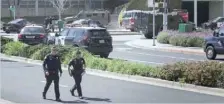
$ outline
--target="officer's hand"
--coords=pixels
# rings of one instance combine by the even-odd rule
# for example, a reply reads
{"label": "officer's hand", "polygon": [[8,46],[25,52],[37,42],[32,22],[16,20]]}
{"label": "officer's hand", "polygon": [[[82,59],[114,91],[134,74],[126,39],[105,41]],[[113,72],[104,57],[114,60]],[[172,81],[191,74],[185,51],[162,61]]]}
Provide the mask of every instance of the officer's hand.
{"label": "officer's hand", "polygon": [[60,74],[60,78],[62,75],[62,71]]}
{"label": "officer's hand", "polygon": [[47,72],[46,70],[45,75],[47,75],[48,77],[49,74],[48,70]]}

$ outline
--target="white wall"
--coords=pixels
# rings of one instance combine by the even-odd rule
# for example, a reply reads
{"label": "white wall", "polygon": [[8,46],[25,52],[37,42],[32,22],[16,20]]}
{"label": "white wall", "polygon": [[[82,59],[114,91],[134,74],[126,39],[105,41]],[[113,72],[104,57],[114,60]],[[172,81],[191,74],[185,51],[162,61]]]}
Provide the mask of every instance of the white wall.
{"label": "white wall", "polygon": [[224,1],[210,1],[209,4],[209,19],[211,19],[215,18],[219,16],[224,16],[223,11],[224,11],[223,4]]}

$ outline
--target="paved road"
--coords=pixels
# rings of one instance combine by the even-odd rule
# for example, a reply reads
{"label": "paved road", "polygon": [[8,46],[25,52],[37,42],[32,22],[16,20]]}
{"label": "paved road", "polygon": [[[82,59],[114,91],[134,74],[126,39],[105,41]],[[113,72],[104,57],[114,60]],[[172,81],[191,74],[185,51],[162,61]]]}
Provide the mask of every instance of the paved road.
{"label": "paved road", "polygon": [[[61,98],[64,103],[73,103],[77,102],[88,103],[106,103],[110,102],[117,103],[183,103],[216,103],[220,102],[224,103],[224,98],[220,97],[207,95],[196,93],[166,88],[155,86],[124,81],[105,78],[96,76],[88,75],[84,75],[83,82],[82,84],[83,88],[84,100],[79,100],[78,98],[70,96],[69,90],[73,83],[74,82],[70,76],[69,78],[67,71],[64,71],[62,78],[61,76],[60,85]],[[45,80],[43,74],[41,66],[12,61],[3,59],[1,61],[1,80],[2,78],[1,94],[3,99],[12,101],[18,103],[50,103],[55,102],[52,100],[42,100],[41,93],[43,89]],[[47,99],[54,99],[53,83],[47,95]]]}
{"label": "paved road", "polygon": [[[171,52],[167,52],[151,50],[136,48],[125,45],[126,42],[137,39],[144,38],[142,35],[121,35],[119,36],[111,36],[113,37],[113,41],[114,51],[111,53],[109,57],[112,58],[117,58],[132,61],[144,63],[152,65],[161,65],[169,63],[173,63],[181,61],[200,61],[207,60],[205,56],[206,55],[199,55],[187,54]],[[14,37],[17,35],[13,34],[8,34],[9,36],[7,37]],[[224,57],[222,56],[217,58],[219,58],[221,60],[219,61],[223,61]],[[0,33],[0,35],[4,35],[4,33]]]}
{"label": "paved road", "polygon": [[169,63],[174,63],[180,61],[198,61],[207,60],[205,56],[206,55],[199,55],[187,54],[171,52],[167,52],[152,50],[143,49],[139,48],[136,48],[125,45],[125,42],[127,42],[131,40],[143,38],[144,37],[140,35],[136,35],[134,36],[113,36],[114,40],[113,45],[114,47],[114,51],[111,53],[109,57],[112,58],[118,58],[127,60],[131,61],[140,62],[153,65],[161,65]]}

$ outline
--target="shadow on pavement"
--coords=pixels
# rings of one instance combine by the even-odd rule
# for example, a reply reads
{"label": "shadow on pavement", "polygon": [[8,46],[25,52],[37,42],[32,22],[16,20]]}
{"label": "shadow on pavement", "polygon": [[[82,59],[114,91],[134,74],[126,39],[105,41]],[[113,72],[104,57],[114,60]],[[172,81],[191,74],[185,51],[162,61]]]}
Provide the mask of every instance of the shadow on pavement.
{"label": "shadow on pavement", "polygon": [[[61,103],[86,103],[87,104],[89,102],[79,100],[69,101],[62,100],[62,101],[59,102]],[[48,100],[58,102],[60,101],[57,101],[53,99],[45,99]]]}
{"label": "shadow on pavement", "polygon": [[87,100],[96,101],[109,102],[111,102],[110,99],[106,98],[93,98],[87,97],[83,97],[83,100]]}

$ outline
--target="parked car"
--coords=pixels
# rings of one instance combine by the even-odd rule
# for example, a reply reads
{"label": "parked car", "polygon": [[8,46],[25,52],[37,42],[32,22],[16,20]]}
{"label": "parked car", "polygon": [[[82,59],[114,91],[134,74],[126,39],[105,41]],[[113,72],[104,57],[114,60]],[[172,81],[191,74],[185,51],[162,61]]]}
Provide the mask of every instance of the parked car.
{"label": "parked car", "polygon": [[205,38],[204,51],[206,54],[207,59],[214,60],[216,58],[217,54],[224,54],[224,27],[222,27],[214,31],[213,36]]}
{"label": "parked car", "polygon": [[1,24],[0,22],[1,27],[0,25],[1,29],[3,29],[3,26],[5,23],[1,21],[0,20]]}
{"label": "parked car", "polygon": [[218,17],[213,19],[212,19],[207,22],[203,23],[202,26],[202,27],[206,29],[211,28],[209,29],[215,30],[218,26],[218,28],[223,26],[224,24],[224,17]]}
{"label": "parked car", "polygon": [[79,19],[81,20],[77,20],[73,22],[72,23],[67,25],[69,27],[73,26],[74,27],[79,26],[77,27],[82,26],[87,26],[100,27],[105,28],[107,27],[103,26],[104,25],[99,22],[100,21],[89,19]]}
{"label": "parked car", "polygon": [[24,19],[16,19],[14,20],[13,20],[9,22],[6,24],[4,24],[3,29],[3,31],[7,32],[5,33],[15,32],[19,33],[23,27],[27,25],[28,24],[30,23],[26,20]]}
{"label": "parked car", "polygon": [[[122,18],[120,25],[125,28],[128,29],[129,29],[134,32],[139,32],[144,35],[147,39],[152,38],[153,38],[153,11],[132,10],[131,10],[129,11],[125,11]],[[190,24],[192,30],[192,32],[195,28],[194,24],[189,22],[186,17],[187,13],[185,14],[182,13],[181,10],[174,10],[170,12],[168,12],[168,16],[167,20],[168,20],[167,28],[171,30],[177,30],[179,25],[179,23],[185,23]],[[155,35],[157,36],[160,31],[163,30],[163,12],[159,12],[161,11],[158,9],[156,10],[155,11]]]}
{"label": "parked car", "polygon": [[44,27],[43,26],[31,25],[29,26],[25,26],[18,35],[18,40],[27,44],[34,45],[42,43],[49,43],[48,38],[48,34]]}
{"label": "parked car", "polygon": [[72,46],[84,48],[90,52],[96,55],[100,55],[100,57],[105,58],[107,58],[112,51],[113,49],[112,42],[112,38],[108,32],[105,28],[95,27],[66,27],[68,28],[64,28],[62,32],[58,34],[59,33],[55,34],[57,37],[55,43],[57,45],[72,45]]}

